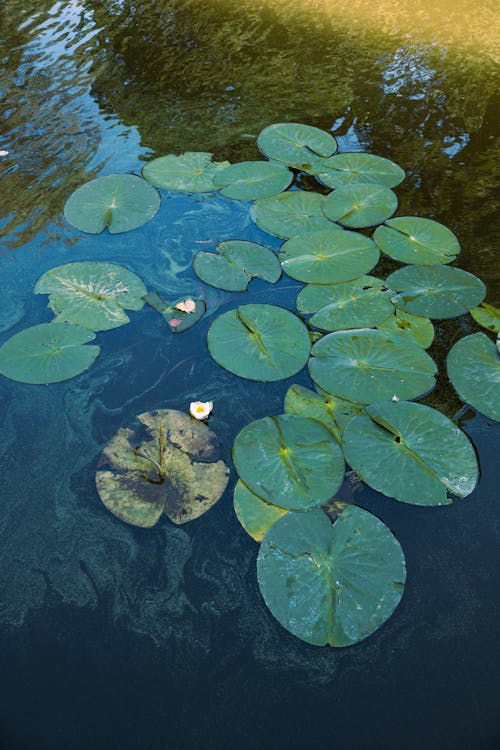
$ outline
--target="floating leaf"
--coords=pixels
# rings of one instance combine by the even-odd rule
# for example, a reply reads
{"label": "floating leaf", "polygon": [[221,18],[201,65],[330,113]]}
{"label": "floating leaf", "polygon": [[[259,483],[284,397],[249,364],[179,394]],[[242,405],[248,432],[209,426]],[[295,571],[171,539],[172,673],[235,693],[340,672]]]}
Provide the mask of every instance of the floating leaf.
{"label": "floating leaf", "polygon": [[206,283],[212,286],[229,291],[245,291],[250,280],[255,277],[259,277],[270,283],[274,283],[281,277],[281,268],[278,258],[272,249],[254,242],[237,240],[230,240],[220,243],[217,247],[217,253],[203,251],[199,251],[194,258],[193,267],[197,275]]}
{"label": "floating leaf", "polygon": [[79,230],[94,234],[101,233],[107,226],[111,234],[129,231],[141,226],[154,217],[160,207],[160,197],[157,191],[145,180],[135,175],[127,174],[113,174],[97,178],[79,187],[70,195],[64,207],[64,214],[67,221]]}
{"label": "floating leaf", "polygon": [[317,509],[302,513],[289,513],[275,523],[264,538],[257,558],[257,575],[260,589],[266,605],[280,624],[301,640],[314,645],[348,646],[369,636],[390,617],[402,597],[406,578],[406,567],[402,549],[390,529],[371,513],[353,505],[340,505],[338,514],[333,524],[323,511]]}
{"label": "floating leaf", "polygon": [[471,315],[478,324],[486,329],[496,333],[500,333],[500,310],[489,303],[484,302],[479,306],[470,310]]}
{"label": "floating leaf", "polygon": [[85,344],[95,338],[94,333],[89,329],[67,323],[49,323],[37,325],[21,331],[6,341],[0,349],[0,374],[20,382],[34,384],[47,384],[66,380],[79,374],[92,365],[101,350],[99,346],[86,346]]}
{"label": "floating leaf", "polygon": [[237,518],[244,529],[255,541],[261,542],[264,536],[276,520],[289,511],[267,502],[253,493],[241,480],[238,480],[234,492],[234,507]]}
{"label": "floating leaf", "polygon": [[215,504],[222,494],[228,482],[229,470],[219,456],[219,447],[216,435],[203,423],[194,420],[186,414],[173,410],[160,410],[141,414],[132,428],[120,428],[102,452],[96,474],[96,486],[102,502],[115,515],[122,520],[133,525],[147,528],[156,524],[163,512],[176,524],[181,524],[199,517]]}
{"label": "floating leaf", "polygon": [[449,494],[462,498],[470,494],[476,485],[478,477],[478,468],[474,449],[467,437],[450,419],[438,411],[422,404],[401,401],[389,402],[367,406],[366,413],[355,417],[346,424],[342,437],[345,458],[352,468],[369,486],[390,497],[412,504],[431,506],[447,504],[453,501]]}
{"label": "floating leaf", "polygon": [[316,420],[326,427],[336,440],[340,442],[342,430],[349,419],[363,410],[363,406],[336,397],[324,391],[318,393],[295,383],[288,390],[285,397],[284,406],[285,413],[295,414]]}
{"label": "floating leaf", "polygon": [[133,273],[120,266],[109,263],[92,261],[69,263],[50,270],[39,279],[35,287],[35,294],[49,294],[49,306],[60,320],[80,325],[95,331],[105,330],[117,327],[129,322],[125,309],[140,310],[144,304],[142,297],[146,294],[146,289],[141,279]]}
{"label": "floating leaf", "polygon": [[283,270],[290,277],[300,281],[319,284],[333,284],[354,279],[370,271],[378,262],[379,252],[372,240],[358,233],[345,231],[339,232],[333,229],[328,229],[300,235],[285,242],[281,247],[279,255]]}
{"label": "floating leaf", "polygon": [[397,209],[397,196],[387,187],[379,185],[353,184],[338,188],[324,198],[322,209],[327,218],[350,228],[360,228],[373,226],[382,223],[392,215]]}
{"label": "floating leaf", "polygon": [[286,189],[292,181],[293,173],[283,165],[264,161],[247,161],[228,166],[214,175],[213,183],[222,196],[233,199],[248,201],[274,195]]}
{"label": "floating leaf", "polygon": [[378,329],[399,335],[412,340],[426,350],[433,342],[434,338],[434,327],[432,323],[429,319],[399,310],[395,310],[395,314],[391,315],[381,323],[376,326]]}
{"label": "floating leaf", "polygon": [[307,329],[303,322],[290,311],[273,305],[261,304],[248,304],[226,312],[213,322],[208,332],[208,347],[212,356],[218,364],[236,375],[253,380],[266,381],[273,381],[288,377],[296,373],[306,364],[310,349],[310,341]]}
{"label": "floating leaf", "polygon": [[482,333],[476,333],[460,339],[451,349],[447,358],[447,371],[453,386],[462,400],[469,404],[479,412],[500,422],[500,351],[498,347],[489,337]]}
{"label": "floating leaf", "polygon": [[486,290],[482,281],[475,276],[461,269],[444,265],[432,266],[412,266],[401,267],[387,278],[386,284],[397,293],[393,300],[394,304],[407,312],[426,317],[438,319],[444,319],[458,316],[479,305],[484,298]]}
{"label": "floating leaf", "polygon": [[[164,317],[173,333],[179,333],[185,331],[195,325],[203,316],[206,310],[206,305],[203,299],[187,298],[184,297],[170,304],[164,301],[156,291],[145,295],[142,300],[158,312]],[[189,302],[189,311],[183,311],[183,307]],[[192,303],[194,303],[195,309],[191,311]]]}
{"label": "floating leaf", "polygon": [[384,286],[385,282],[374,277],[368,276],[362,276],[351,281],[330,285],[309,284],[303,288],[297,297],[297,310],[302,313],[316,313],[308,320],[309,324],[322,330],[330,331],[369,327],[375,326],[385,320],[395,310],[391,300],[395,293]]}
{"label": "floating leaf", "polygon": [[323,157],[331,156],[337,149],[336,139],[331,134],[312,126],[295,123],[276,123],[263,129],[257,139],[257,146],[266,157],[300,168],[309,166],[318,156]]}
{"label": "floating leaf", "polygon": [[397,335],[374,329],[360,329],[353,331],[340,331],[323,336],[312,348],[309,369],[312,379],[323,389],[342,398],[364,404],[369,404],[395,397],[399,399],[411,399],[422,395],[432,389],[435,384],[434,378],[437,368],[430,356],[418,345]]}
{"label": "floating leaf", "polygon": [[229,165],[229,161],[213,162],[211,152],[193,152],[189,151],[180,155],[170,154],[154,159],[145,166],[142,171],[143,176],[151,183],[157,187],[173,192],[196,193],[201,193],[214,191],[213,178],[218,171],[225,169]]}
{"label": "floating leaf", "polygon": [[331,222],[322,212],[323,196],[317,193],[296,190],[292,190],[267,198],[257,200],[250,209],[252,219],[260,228],[278,237],[288,239],[297,235],[317,230],[334,228],[341,231],[341,228]]}
{"label": "floating leaf", "polygon": [[460,252],[460,246],[458,240],[451,230],[436,221],[419,217],[407,216],[387,220],[384,225],[377,228],[373,236],[374,240],[382,252],[394,259],[407,264],[429,265],[446,264],[454,260]]}
{"label": "floating leaf", "polygon": [[290,414],[285,414],[254,421],[242,429],[235,439],[233,447],[233,461],[240,478],[250,490],[266,501],[285,509],[306,509],[320,505],[335,494],[343,481],[344,461],[339,446],[327,429],[314,420]]}
{"label": "floating leaf", "polygon": [[353,152],[335,155],[326,159],[317,159],[313,162],[312,167],[309,171],[323,184],[332,188],[338,188],[352,184],[378,184],[391,188],[402,182],[405,177],[405,173],[398,165],[386,158],[366,153]]}

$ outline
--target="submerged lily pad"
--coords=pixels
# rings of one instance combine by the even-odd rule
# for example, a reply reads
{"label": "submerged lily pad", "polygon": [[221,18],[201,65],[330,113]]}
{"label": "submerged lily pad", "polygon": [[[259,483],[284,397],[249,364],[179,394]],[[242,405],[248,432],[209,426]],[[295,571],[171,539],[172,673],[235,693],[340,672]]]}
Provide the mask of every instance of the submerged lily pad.
{"label": "submerged lily pad", "polygon": [[331,221],[338,222],[344,226],[351,228],[363,228],[380,224],[390,217],[397,209],[397,198],[394,192],[385,186],[380,185],[352,184],[337,189],[325,197],[322,207],[323,212]]}
{"label": "submerged lily pad", "polygon": [[223,197],[239,200],[249,201],[274,195],[286,189],[292,181],[293,174],[285,165],[263,161],[247,161],[228,166],[214,175],[213,183]]}
{"label": "submerged lily pad", "polygon": [[109,263],[92,261],[70,263],[54,268],[47,272],[38,280],[34,291],[38,294],[49,294],[49,306],[60,320],[81,325],[94,331],[108,330],[130,322],[124,309],[139,310],[145,305],[142,298],[146,293],[146,289],[141,279],[133,273],[120,266]]}
{"label": "submerged lily pad", "polygon": [[208,152],[193,152],[189,151],[180,155],[170,154],[154,159],[143,168],[142,173],[145,179],[157,187],[173,192],[196,193],[210,192],[215,190],[213,178],[217,172],[229,166],[229,161],[217,162],[212,161],[212,154]]}
{"label": "submerged lily pad", "polygon": [[142,300],[162,315],[168,324],[170,329],[173,333],[179,333],[187,330],[197,323],[203,316],[206,310],[206,305],[203,299],[191,297],[184,297],[175,301],[170,304],[164,301],[157,292],[153,292],[144,296]]}
{"label": "submerged lily pad", "polygon": [[345,458],[354,471],[370,486],[386,495],[407,503],[429,506],[448,504],[452,501],[451,495],[462,498],[470,494],[476,485],[478,478],[478,467],[474,449],[467,437],[450,419],[438,411],[422,404],[401,401],[380,403],[367,407],[366,413],[355,417],[346,424],[342,437]]}
{"label": "submerged lily pad", "polygon": [[198,252],[194,258],[193,267],[195,272],[202,281],[214,287],[229,291],[245,291],[252,278],[259,277],[270,283],[275,283],[281,277],[281,268],[278,258],[272,249],[254,242],[238,240],[230,240],[218,244],[216,253],[203,251]]}
{"label": "submerged lily pad", "polygon": [[253,220],[260,228],[278,237],[286,239],[308,232],[324,229],[342,229],[328,220],[322,211],[324,196],[317,193],[295,190],[291,190],[268,198],[264,198],[256,201],[251,208],[250,213]]}
{"label": "submerged lily pad", "polygon": [[483,302],[480,306],[479,306],[470,310],[470,312],[475,321],[481,326],[486,329],[496,333],[500,333],[500,310],[489,303]]}
{"label": "submerged lily pad", "polygon": [[460,339],[452,348],[447,357],[447,371],[452,384],[462,400],[469,404],[479,412],[500,422],[500,351],[498,347],[489,337],[482,333],[476,333]]}
{"label": "submerged lily pad", "polygon": [[394,259],[407,264],[429,265],[446,264],[454,260],[460,252],[460,245],[454,233],[447,227],[435,221],[420,217],[406,216],[387,220],[384,225],[377,228],[373,236],[374,240],[382,252]]}
{"label": "submerged lily pad", "polygon": [[81,231],[96,234],[101,232],[107,227],[112,234],[128,231],[141,226],[154,217],[160,207],[160,197],[157,191],[145,180],[135,175],[127,174],[113,174],[97,178],[77,188],[70,196],[64,205],[64,214],[67,221]]}
{"label": "submerged lily pad", "polygon": [[432,389],[435,384],[436,365],[430,356],[418,345],[397,335],[374,329],[359,329],[352,331],[340,331],[323,336],[312,348],[309,364],[309,372],[315,383],[328,392],[351,401],[366,404],[393,398],[402,399],[417,398]]}
{"label": "submerged lily pad", "polygon": [[146,528],[155,525],[163,513],[178,525],[199,517],[215,504],[224,491],[228,481],[229,469],[219,457],[219,446],[216,435],[204,424],[181,412],[167,409],[140,414],[132,428],[120,428],[102,452],[96,474],[96,484],[99,495],[105,506],[120,519],[133,525]]}
{"label": "submerged lily pad", "polygon": [[296,123],[275,123],[263,129],[257,139],[257,145],[262,153],[267,157],[299,168],[310,165],[317,157],[329,157],[337,151],[337,142],[331,134],[312,126]]}
{"label": "submerged lily pad", "polygon": [[264,536],[276,520],[289,511],[267,502],[254,493],[239,479],[234,491],[234,508],[237,518],[244,529],[256,542],[261,542]]}
{"label": "submerged lily pad", "polygon": [[387,331],[410,339],[425,349],[432,345],[434,338],[434,327],[431,321],[427,318],[411,314],[401,310],[396,310],[394,314],[390,316],[376,326],[380,330]]}
{"label": "submerged lily pad", "polygon": [[342,430],[349,419],[353,416],[363,411],[363,406],[337,397],[324,391],[316,392],[295,383],[287,391],[284,402],[284,412],[314,419],[326,427],[336,440],[340,442]]}
{"label": "submerged lily pad", "polygon": [[238,474],[247,487],[264,500],[285,509],[305,509],[320,505],[334,495],[343,481],[344,461],[339,446],[327,429],[321,424],[309,418],[287,414],[255,420],[242,429],[235,439],[233,447],[233,461]]}
{"label": "submerged lily pad", "polygon": [[391,274],[386,281],[387,285],[397,293],[393,300],[396,306],[408,312],[425,317],[437,319],[444,319],[456,317],[479,305],[485,297],[486,289],[482,281],[475,276],[458,268],[445,265],[429,266],[417,266],[413,265],[401,268]]}
{"label": "submerged lily pad", "polygon": [[0,348],[0,374],[20,382],[34,384],[47,384],[66,380],[79,374],[92,365],[101,350],[99,346],[85,346],[86,343],[95,339],[94,333],[87,328],[67,323],[49,323],[37,325],[21,331],[10,338]]}
{"label": "submerged lily pad", "polygon": [[209,351],[216,362],[229,371],[241,377],[261,381],[273,381],[288,377],[296,373],[306,364],[310,349],[310,338],[306,327],[302,321],[290,311],[273,305],[261,304],[250,304],[238,307],[223,314],[213,322],[209,330],[207,339]]}
{"label": "submerged lily pad", "polygon": [[388,527],[372,514],[354,505],[340,506],[333,524],[323,511],[315,509],[304,513],[289,513],[275,522],[264,538],[257,558],[257,577],[264,601],[277,621],[295,636],[310,644],[340,647],[356,643],[370,635],[390,617],[402,597],[406,578],[405,559],[399,543]]}
{"label": "submerged lily pad", "polygon": [[338,188],[352,184],[378,184],[391,188],[401,183],[405,177],[405,172],[399,165],[386,158],[366,153],[353,152],[334,155],[330,158],[315,160],[310,171],[321,183],[332,188]]}

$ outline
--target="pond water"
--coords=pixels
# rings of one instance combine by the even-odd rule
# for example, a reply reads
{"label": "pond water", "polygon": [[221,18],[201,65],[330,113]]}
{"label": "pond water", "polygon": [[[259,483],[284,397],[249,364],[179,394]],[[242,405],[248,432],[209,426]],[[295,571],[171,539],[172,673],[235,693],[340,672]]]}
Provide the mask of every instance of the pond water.
{"label": "pond water", "polygon": [[[482,479],[471,496],[446,508],[428,509],[399,504],[369,489],[344,484],[339,495],[376,513],[397,534],[407,558],[408,580],[403,600],[391,620],[358,646],[338,650],[309,646],[290,635],[271,617],[258,592],[255,569],[257,546],[238,525],[232,507],[233,476],[225,495],[207,515],[180,528],[165,520],[152,530],[134,529],[111,516],[99,501],[93,480],[98,455],[115,431],[139,413],[158,408],[186,409],[192,399],[215,401],[210,426],[218,433],[227,463],[235,434],[253,419],[281,412],[284,393],[292,382],[311,384],[305,371],[275,385],[244,381],[217,366],[207,353],[206,331],[216,315],[245,301],[270,302],[294,309],[298,283],[285,277],[274,288],[256,280],[244,296],[204,287],[190,268],[194,253],[234,237],[280,246],[250,221],[249,205],[213,195],[163,194],[159,215],[143,227],[126,234],[83,235],[63,221],[62,206],[74,188],[100,174],[138,171],[154,155],[204,149],[232,162],[259,158],[255,137],[265,125],[282,121],[305,122],[336,134],[341,151],[369,151],[395,160],[408,174],[398,189],[399,213],[426,216],[445,223],[458,235],[463,249],[458,264],[487,283],[489,303],[500,304],[498,177],[499,76],[495,32],[495,2],[423,2],[359,2],[320,2],[200,0],[35,2],[0,0],[2,62],[0,160],[1,343],[18,330],[50,320],[46,296],[33,294],[34,283],[47,269],[76,260],[106,260],[124,265],[169,299],[203,293],[208,315],[186,334],[171,336],[160,316],[150,308],[131,314],[131,324],[99,334],[102,353],[90,370],[71,380],[47,386],[30,386],[0,378],[1,447],[0,612],[3,680],[0,745],[7,750],[109,749],[173,750],[285,748],[491,750],[500,744],[498,627],[499,617],[500,524],[498,509],[498,424],[468,410],[460,422],[478,452]],[[452,342],[478,328],[467,315],[439,325],[431,353],[441,367]],[[462,406],[444,375],[425,402],[453,416]],[[386,259],[382,273],[398,265]]]}

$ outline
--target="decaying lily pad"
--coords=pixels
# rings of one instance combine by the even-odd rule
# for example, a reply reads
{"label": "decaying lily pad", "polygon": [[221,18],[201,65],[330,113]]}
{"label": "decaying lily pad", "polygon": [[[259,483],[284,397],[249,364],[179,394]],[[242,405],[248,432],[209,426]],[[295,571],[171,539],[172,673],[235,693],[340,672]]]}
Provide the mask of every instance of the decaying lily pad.
{"label": "decaying lily pad", "polygon": [[261,542],[267,532],[276,520],[288,512],[288,510],[265,501],[253,492],[239,479],[234,489],[234,507],[235,513],[240,523],[246,532],[257,542]]}

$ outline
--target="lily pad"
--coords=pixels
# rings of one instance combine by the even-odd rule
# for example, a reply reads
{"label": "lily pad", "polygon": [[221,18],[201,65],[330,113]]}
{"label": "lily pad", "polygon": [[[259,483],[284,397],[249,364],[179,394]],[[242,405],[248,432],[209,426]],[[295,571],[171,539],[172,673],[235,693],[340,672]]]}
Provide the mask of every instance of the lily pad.
{"label": "lily pad", "polygon": [[374,240],[382,252],[394,259],[407,264],[429,265],[446,264],[454,260],[460,252],[460,245],[454,233],[447,227],[435,221],[419,217],[407,216],[387,220],[384,225],[377,228],[373,236]]}
{"label": "lily pad", "polygon": [[79,187],[70,195],[64,207],[64,214],[67,221],[76,228],[87,233],[98,234],[106,228],[113,234],[132,230],[141,226],[154,217],[160,207],[160,197],[157,191],[145,180],[135,175],[127,174],[113,174],[97,178]]}
{"label": "lily pad", "polygon": [[405,173],[403,169],[389,159],[375,155],[364,153],[355,152],[338,154],[326,159],[316,159],[312,165],[311,173],[323,184],[332,188],[338,188],[352,184],[378,184],[391,188],[401,183],[405,177]]}
{"label": "lily pad", "polygon": [[436,365],[430,356],[418,345],[397,335],[374,329],[358,329],[353,331],[340,331],[323,336],[312,348],[309,364],[309,372],[315,383],[328,392],[348,400],[366,404],[393,398],[402,399],[411,399],[419,397],[433,388],[435,384]]}
{"label": "lily pad", "polygon": [[381,323],[376,326],[379,330],[388,331],[412,340],[426,350],[433,343],[434,337],[434,327],[431,321],[427,318],[411,314],[401,310],[397,310]]}
{"label": "lily pad", "polygon": [[498,347],[489,337],[482,333],[476,333],[460,339],[452,348],[447,357],[447,371],[453,386],[462,400],[481,413],[500,422],[500,351]]}
{"label": "lily pad", "polygon": [[139,310],[145,305],[142,298],[146,293],[146,288],[140,278],[123,267],[109,263],[92,261],[71,263],[54,268],[47,272],[38,280],[34,291],[38,294],[49,294],[49,306],[60,320],[80,325],[95,331],[111,329],[130,322],[124,309]]}
{"label": "lily pad", "polygon": [[310,644],[340,647],[356,643],[370,635],[390,617],[402,597],[406,578],[406,566],[402,549],[390,529],[371,513],[353,505],[347,505],[338,514],[333,524],[323,511],[315,509],[304,513],[289,513],[275,523],[266,535],[260,548],[257,561],[257,577],[264,601],[277,621],[295,636]]}
{"label": "lily pad", "polygon": [[228,481],[229,470],[219,456],[219,446],[216,435],[204,424],[179,411],[166,409],[140,414],[132,428],[120,428],[102,452],[96,474],[96,486],[102,502],[115,516],[132,525],[147,528],[156,524],[163,513],[178,525],[199,517],[215,504],[224,491]]}
{"label": "lily pad", "polygon": [[240,478],[250,490],[266,501],[285,509],[301,510],[320,505],[333,496],[342,483],[344,474],[344,462],[340,448],[328,430],[319,423],[309,418],[287,414],[255,420],[241,430],[233,443],[233,462]]}
{"label": "lily pad", "polygon": [[99,346],[85,346],[86,343],[95,339],[94,333],[87,328],[67,323],[49,323],[37,325],[21,331],[10,338],[0,348],[0,374],[20,382],[34,384],[45,384],[63,381],[78,375],[92,365],[101,350]]}
{"label": "lily pad", "polygon": [[257,145],[262,153],[267,157],[298,168],[307,167],[318,157],[329,157],[337,151],[337,142],[332,135],[316,127],[297,123],[275,123],[263,129],[257,139]]}
{"label": "lily pad", "polygon": [[245,291],[252,278],[259,277],[270,283],[275,283],[281,277],[281,266],[275,252],[270,248],[250,241],[231,240],[220,243],[217,247],[217,253],[201,251],[196,254],[193,264],[194,270],[200,279],[210,285],[228,291]]}
{"label": "lily pad", "polygon": [[337,189],[325,197],[322,207],[323,212],[331,221],[338,222],[344,226],[351,228],[363,228],[380,224],[388,219],[397,209],[397,197],[393,191],[382,185],[352,184]]}
{"label": "lily pad", "polygon": [[308,321],[310,325],[325,331],[343,330],[376,326],[383,321],[393,312],[394,308],[391,299],[395,293],[385,287],[385,281],[369,276],[362,276],[351,281],[330,285],[309,284],[303,288],[297,297],[297,310],[302,313],[315,313]]}
{"label": "lily pad", "polygon": [[500,332],[500,310],[489,303],[483,302],[481,305],[470,310],[472,316],[477,323],[484,328],[493,332],[498,333]]}
{"label": "lily pad", "polygon": [[367,407],[366,413],[355,417],[347,423],[342,436],[342,442],[347,462],[366,484],[388,496],[407,503],[428,506],[444,505],[452,502],[452,496],[463,498],[472,492],[478,480],[478,467],[474,449],[467,437],[450,419],[438,411],[422,404],[401,401],[380,403]]}
{"label": "lily pad", "polygon": [[234,507],[237,518],[244,529],[255,541],[261,542],[264,536],[276,520],[289,511],[265,501],[254,493],[239,479],[234,491]]}
{"label": "lily pad", "polygon": [[324,391],[316,392],[295,383],[287,391],[284,402],[284,412],[310,418],[320,422],[333,436],[340,443],[342,430],[349,419],[353,416],[363,411],[364,406],[344,400]]}
{"label": "lily pad", "polygon": [[391,274],[386,281],[387,285],[397,293],[393,300],[395,306],[407,312],[434,319],[443,319],[452,318],[463,314],[480,304],[485,297],[486,289],[482,281],[475,276],[458,268],[445,265],[429,266],[417,266],[413,265],[401,268]]}
{"label": "lily pad", "polygon": [[329,229],[300,235],[287,241],[282,245],[278,256],[284,272],[289,276],[300,281],[318,284],[333,284],[354,279],[370,271],[378,262],[379,252],[372,240],[358,233],[345,231],[339,232],[333,229]]}
{"label": "lily pad", "polygon": [[286,239],[305,233],[317,230],[334,228],[340,230],[342,229],[331,222],[322,212],[323,196],[317,193],[298,190],[292,190],[270,197],[257,200],[250,209],[250,213],[253,220],[260,228],[278,237]]}
{"label": "lily pad", "polygon": [[[144,296],[142,300],[162,315],[168,324],[170,329],[173,333],[179,333],[187,330],[197,323],[203,316],[206,310],[206,305],[203,299],[191,297],[183,297],[175,301],[170,304],[164,301],[157,292],[153,292]],[[194,305],[194,310],[189,309]]]}
{"label": "lily pad", "polygon": [[223,197],[239,200],[249,201],[274,195],[286,189],[292,181],[293,174],[285,165],[263,161],[247,161],[228,166],[214,175],[213,183]]}
{"label": "lily pad", "polygon": [[143,177],[157,187],[173,192],[194,193],[201,193],[214,191],[213,177],[220,171],[229,166],[229,161],[213,162],[211,152],[193,152],[189,151],[180,155],[172,154],[157,158],[148,163],[142,170]]}
{"label": "lily pad", "polygon": [[277,306],[264,304],[251,304],[241,306],[225,313],[215,320],[210,327],[207,339],[209,351],[217,363],[234,374],[248,379],[262,381],[274,381],[294,375],[306,364],[310,350],[310,338],[306,327],[302,321],[290,311]]}

